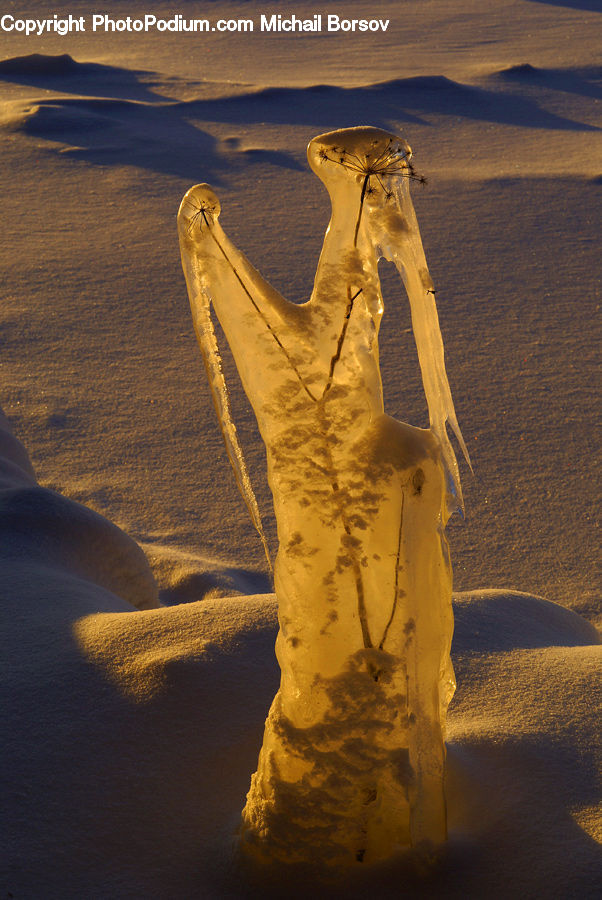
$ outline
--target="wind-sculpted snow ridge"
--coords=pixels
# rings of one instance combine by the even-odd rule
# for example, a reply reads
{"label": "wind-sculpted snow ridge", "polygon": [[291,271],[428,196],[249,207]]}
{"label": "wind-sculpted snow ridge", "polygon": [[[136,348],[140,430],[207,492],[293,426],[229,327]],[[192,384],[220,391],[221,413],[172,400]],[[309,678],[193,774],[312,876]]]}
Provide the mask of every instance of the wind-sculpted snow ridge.
{"label": "wind-sculpted snow ridge", "polygon": [[49,55],[35,53],[27,55],[9,58],[0,60],[0,78],[6,75],[11,76],[37,77],[42,76],[68,76],[82,68],[69,54]]}
{"label": "wind-sculpted snow ridge", "polygon": [[[256,527],[261,526],[231,418],[210,313],[212,302],[231,348],[267,450],[268,472],[278,527],[279,546],[274,571],[280,626],[276,647],[282,680],[267,720],[263,746],[243,815],[242,844],[254,859],[345,866],[388,858],[402,848],[440,844],[446,837],[443,734],[447,707],[455,686],[449,653],[453,626],[450,561],[444,528],[450,513],[462,503],[457,465],[445,428],[449,420],[466,452],[456,420],[446,374],[434,293],[409,192],[409,182],[416,178],[408,145],[396,135],[363,126],[320,135],[308,145],[309,163],[330,192],[332,212],[310,300],[301,306],[290,303],[269,286],[230,241],[219,223],[220,203],[208,184],[194,186],[183,199],[178,218],[182,255],[195,326],[230,458]],[[384,308],[376,264],[381,253],[392,259],[404,277],[432,427],[422,430],[396,421],[384,412],[377,337]]]}

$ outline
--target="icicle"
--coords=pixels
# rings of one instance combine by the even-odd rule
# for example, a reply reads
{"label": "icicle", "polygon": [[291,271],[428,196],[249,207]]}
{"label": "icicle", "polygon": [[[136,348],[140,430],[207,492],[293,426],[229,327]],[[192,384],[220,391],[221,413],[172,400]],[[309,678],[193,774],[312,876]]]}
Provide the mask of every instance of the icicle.
{"label": "icicle", "polygon": [[444,361],[444,350],[435,298],[435,289],[428,268],[409,188],[410,180],[416,177],[410,162],[411,152],[406,144],[399,152],[400,164],[398,171],[391,171],[395,168],[391,161],[380,178],[389,195],[390,208],[374,215],[372,219],[376,241],[384,258],[393,262],[400,273],[410,302],[412,326],[429,414],[430,427],[441,445],[443,458],[448,473],[452,497],[449,504],[449,514],[457,507],[464,509],[460,480],[456,456],[447,434],[446,423],[452,427],[468,464],[472,468],[468,451],[458,424]]}
{"label": "icicle", "polygon": [[[226,449],[235,477],[238,488],[261,540],[270,571],[272,567],[268,546],[255,494],[251,482],[236,427],[231,415],[229,395],[223,372],[221,356],[211,316],[211,298],[208,288],[202,284],[197,265],[187,256],[182,258],[187,281],[192,288],[191,297],[195,296],[195,302],[191,304],[194,326],[220,428]],[[182,206],[189,202],[184,198]]]}

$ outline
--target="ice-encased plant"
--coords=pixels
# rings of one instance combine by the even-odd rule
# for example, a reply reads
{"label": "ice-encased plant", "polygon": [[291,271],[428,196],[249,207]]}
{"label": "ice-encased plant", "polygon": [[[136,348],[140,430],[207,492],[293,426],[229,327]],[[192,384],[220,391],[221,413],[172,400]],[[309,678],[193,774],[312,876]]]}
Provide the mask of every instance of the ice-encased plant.
{"label": "ice-encased plant", "polygon": [[[445,429],[449,421],[463,446],[447,381],[435,297],[408,188],[414,175],[408,143],[377,128],[359,127],[322,134],[308,145],[309,164],[330,192],[332,212],[310,300],[301,306],[287,301],[269,285],[232,244],[219,224],[220,203],[208,184],[191,187],[182,201],[178,218],[182,257],[195,328],[229,455],[243,496],[265,544],[259,513],[232,420],[209,308],[213,305],[230,346],[265,444],[280,544],[273,571],[281,625],[275,646],[282,680],[266,721],[264,740],[243,813],[241,834],[244,848],[258,859],[343,865],[386,858],[402,848],[446,840],[444,723],[455,684],[449,653],[453,626],[450,561],[444,528],[450,512],[461,503],[457,463]],[[396,421],[384,412],[377,337],[383,308],[377,265],[381,255],[395,263],[406,286],[431,425],[425,430]]]}

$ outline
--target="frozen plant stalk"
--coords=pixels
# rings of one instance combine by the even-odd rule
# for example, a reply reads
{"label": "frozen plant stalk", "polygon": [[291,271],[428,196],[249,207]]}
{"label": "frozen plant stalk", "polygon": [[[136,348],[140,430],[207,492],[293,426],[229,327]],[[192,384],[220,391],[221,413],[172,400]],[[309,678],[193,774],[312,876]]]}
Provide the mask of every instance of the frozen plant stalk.
{"label": "frozen plant stalk", "polygon": [[[264,741],[243,814],[242,838],[245,848],[259,859],[343,865],[386,858],[402,848],[446,839],[443,731],[447,707],[455,686],[449,654],[452,636],[451,571],[444,527],[451,510],[460,503],[457,464],[445,430],[447,420],[459,435],[447,378],[432,286],[409,193],[411,148],[402,140],[376,128],[360,127],[320,135],[308,145],[308,162],[329,191],[333,209],[309,302],[293,305],[270,287],[230,241],[219,224],[220,203],[208,185],[196,185],[184,196],[178,217],[181,251],[197,335],[237,481],[261,534],[260,518],[234,430],[209,311],[212,303],[231,348],[267,449],[268,475],[276,513],[279,545],[274,572],[280,627],[276,647],[282,680],[266,723]],[[407,289],[431,424],[424,430],[396,421],[384,412],[378,353],[378,334],[383,305],[377,268],[379,254],[395,261]]]}

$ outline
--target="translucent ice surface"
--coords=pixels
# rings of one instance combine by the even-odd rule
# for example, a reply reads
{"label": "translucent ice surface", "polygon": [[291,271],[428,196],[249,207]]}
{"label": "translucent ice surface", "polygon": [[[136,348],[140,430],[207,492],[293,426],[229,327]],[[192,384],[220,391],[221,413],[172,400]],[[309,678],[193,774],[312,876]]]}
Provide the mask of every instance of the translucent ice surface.
{"label": "translucent ice surface", "polygon": [[[183,199],[178,218],[182,257],[196,330],[225,439],[243,496],[261,533],[259,515],[230,414],[210,313],[212,304],[229,343],[265,445],[280,542],[274,568],[280,628],[276,646],[282,681],[267,718],[262,749],[243,813],[243,847],[259,860],[350,865],[386,858],[405,847],[442,842],[446,836],[443,735],[446,709],[455,687],[449,653],[453,628],[450,561],[444,530],[448,515],[461,501],[456,460],[445,429],[449,420],[463,447],[447,379],[434,295],[408,187],[413,173],[410,148],[402,139],[375,128],[361,127],[320,135],[308,145],[309,164],[330,192],[332,211],[310,301],[300,306],[287,301],[269,285],[234,246],[219,225],[220,204],[209,185],[195,185]],[[395,421],[384,412],[378,353],[378,335],[383,306],[377,267],[380,254],[394,261],[405,282],[430,416],[429,430]]]}

